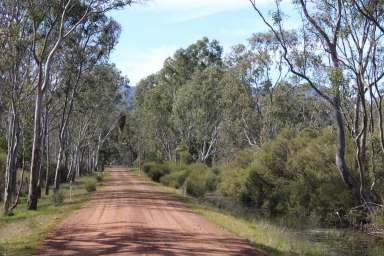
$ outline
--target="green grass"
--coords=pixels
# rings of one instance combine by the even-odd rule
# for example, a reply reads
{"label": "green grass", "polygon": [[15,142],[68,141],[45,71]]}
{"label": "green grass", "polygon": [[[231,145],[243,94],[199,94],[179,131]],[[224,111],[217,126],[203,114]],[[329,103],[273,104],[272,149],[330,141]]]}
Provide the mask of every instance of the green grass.
{"label": "green grass", "polygon": [[[163,191],[171,193],[176,196],[195,212],[210,221],[240,237],[247,239],[255,247],[263,251],[268,255],[330,255],[330,250],[334,251],[339,245],[333,243],[342,243],[347,242],[342,246],[348,250],[348,249],[361,243],[363,234],[361,233],[351,233],[351,231],[335,230],[330,230],[327,234],[327,239],[315,242],[300,231],[285,227],[269,220],[257,217],[251,217],[244,214],[243,217],[239,211],[236,213],[219,209],[204,201],[189,197],[183,196],[181,190],[172,188],[166,187],[158,183],[153,182],[142,172],[140,176],[149,181]],[[371,243],[368,255],[379,255],[383,248],[382,245],[375,244],[370,242]],[[343,251],[343,255],[351,255],[349,251]],[[139,175],[138,170],[134,168],[133,173]],[[372,239],[370,238],[365,235],[365,239]],[[355,255],[361,255],[358,251]],[[333,255],[339,255],[339,253],[333,253]],[[345,239],[351,237],[351,240]]]}
{"label": "green grass", "polygon": [[[80,208],[90,195],[85,188],[85,184],[96,180],[95,176],[85,176],[77,179],[72,186],[72,200],[69,200],[70,194],[69,184],[63,184],[59,190],[65,195],[64,203],[58,206],[54,206],[49,196],[42,196],[38,203],[38,208],[35,212],[26,210],[26,198],[22,197],[18,206],[14,211],[12,216],[0,216],[0,255],[15,256],[33,255],[36,251],[38,247],[50,231],[66,217],[76,210]],[[104,180],[109,177],[108,171],[105,175]],[[97,185],[101,186],[102,182]]]}
{"label": "green grass", "polygon": [[326,255],[327,250],[326,246],[314,245],[312,242],[300,239],[294,232],[280,227],[263,220],[249,220],[236,217],[226,213],[220,212],[219,210],[195,203],[189,203],[188,205],[196,212],[209,220],[239,236],[247,239],[251,244],[267,253],[269,255]]}

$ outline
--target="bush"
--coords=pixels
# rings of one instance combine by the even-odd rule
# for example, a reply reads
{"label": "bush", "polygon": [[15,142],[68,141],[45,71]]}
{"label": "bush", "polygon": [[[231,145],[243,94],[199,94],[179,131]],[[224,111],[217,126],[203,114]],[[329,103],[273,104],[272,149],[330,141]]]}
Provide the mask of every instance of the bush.
{"label": "bush", "polygon": [[87,192],[91,192],[96,191],[96,182],[93,180],[89,180],[91,181],[87,181],[85,185],[85,188]]}
{"label": "bush", "polygon": [[153,181],[158,182],[160,181],[160,178],[170,173],[170,168],[166,165],[168,164],[161,164],[150,162],[152,163],[147,163],[143,165],[143,170]]}
{"label": "bush", "polygon": [[188,175],[188,171],[186,170],[182,170],[180,171],[176,171],[166,175],[161,178],[160,181],[163,185],[172,187],[176,188],[180,188],[184,183]]}
{"label": "bush", "polygon": [[231,158],[229,166],[231,167],[244,169],[248,167],[251,164],[255,157],[256,153],[257,152],[253,149],[249,148],[238,151],[232,158]]}
{"label": "bush", "polygon": [[148,163],[144,163],[142,167],[144,172],[148,174],[153,167],[153,166],[157,164],[153,162],[146,162]]}
{"label": "bush", "polygon": [[161,164],[153,163],[148,163],[144,164],[143,169],[147,174],[153,181],[160,182],[164,185],[176,188],[181,188],[186,182],[187,188],[187,193],[193,196],[200,197],[204,196],[208,192],[212,192],[216,190],[219,171],[217,168],[209,168],[205,165],[200,163],[196,163],[191,165],[187,165],[170,161]]}
{"label": "bush", "polygon": [[143,170],[153,181],[160,182],[164,185],[176,188],[182,187],[186,181],[187,187],[187,193],[193,196],[200,197],[204,196],[208,192],[212,192],[216,190],[218,181],[218,175],[220,170],[216,168],[208,168],[205,164],[197,163],[189,165],[178,163],[172,161],[168,161],[161,164],[151,162],[143,164]]}
{"label": "bush", "polygon": [[222,195],[234,201],[240,202],[244,204],[244,205],[248,205],[250,200],[247,194],[246,182],[250,172],[246,169],[236,168],[225,168],[220,175],[220,181],[217,187],[218,192]]}
{"label": "bush", "polygon": [[211,192],[216,189],[217,181],[217,176],[212,169],[200,163],[196,163],[189,166],[189,174],[186,180],[187,184],[187,194],[197,197],[203,197],[207,192]]}
{"label": "bush", "polygon": [[[275,138],[263,144],[257,152],[254,160],[249,167],[249,173],[246,183],[246,189],[245,193],[250,200],[251,205],[257,208],[267,210],[271,216],[291,216],[295,219],[311,218],[316,219],[323,223],[331,224],[340,223],[340,218],[346,218],[345,213],[357,203],[338,175],[334,160],[335,149],[334,136],[331,129],[324,129],[320,131],[305,128],[302,132],[296,134],[292,131],[284,130]],[[352,167],[351,160],[354,156],[347,150],[347,160],[351,162],[348,164]]]}
{"label": "bush", "polygon": [[63,193],[60,191],[54,191],[54,193],[52,193],[50,197],[50,201],[52,202],[54,206],[58,206],[62,204],[63,203],[65,198]]}

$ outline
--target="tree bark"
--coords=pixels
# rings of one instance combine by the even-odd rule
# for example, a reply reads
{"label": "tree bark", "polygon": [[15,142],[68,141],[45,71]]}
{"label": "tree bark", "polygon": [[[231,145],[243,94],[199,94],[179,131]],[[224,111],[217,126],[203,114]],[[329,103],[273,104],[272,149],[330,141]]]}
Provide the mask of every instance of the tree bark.
{"label": "tree bark", "polygon": [[14,101],[11,105],[8,133],[7,139],[8,143],[8,148],[6,168],[5,177],[5,182],[4,205],[4,213],[8,215],[11,208],[12,202],[16,195],[16,190],[17,168],[17,157],[19,140],[20,130],[17,110]]}
{"label": "tree bark", "polygon": [[41,161],[41,135],[40,137],[41,129],[41,121],[42,105],[43,91],[40,85],[36,89],[35,111],[34,118],[34,130],[33,143],[30,174],[29,188],[27,208],[30,210],[37,210],[38,193],[38,189],[37,185],[39,177],[39,169]]}
{"label": "tree bark", "polygon": [[346,146],[345,137],[345,127],[338,97],[336,97],[333,108],[334,108],[335,122],[337,134],[336,133],[337,138],[336,161],[336,165],[339,172],[344,182],[357,198],[359,198],[359,192],[358,185],[356,181],[352,175],[347,165],[345,158],[345,150]]}
{"label": "tree bark", "polygon": [[[46,138],[48,130],[48,124],[47,115],[46,111],[45,111],[43,115],[43,122],[42,124],[43,128],[41,132],[41,141],[42,139],[41,146],[41,154],[43,155],[45,151],[46,142]],[[37,185],[38,193],[38,198],[41,198],[42,189],[44,176],[43,167],[43,160],[42,158],[40,163],[39,170],[39,176]],[[46,106],[45,109],[46,110]]]}
{"label": "tree bark", "polygon": [[[50,166],[50,147],[49,142],[50,144],[49,137],[49,130],[47,125],[46,138],[46,165],[45,182],[45,195],[49,195],[49,184]],[[46,111],[46,113],[47,123],[49,119],[49,112],[47,108]]]}

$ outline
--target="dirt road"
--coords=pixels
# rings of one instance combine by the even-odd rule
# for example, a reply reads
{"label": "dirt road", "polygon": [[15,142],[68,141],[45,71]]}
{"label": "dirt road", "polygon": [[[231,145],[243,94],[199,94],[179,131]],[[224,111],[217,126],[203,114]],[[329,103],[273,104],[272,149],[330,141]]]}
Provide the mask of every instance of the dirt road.
{"label": "dirt road", "polygon": [[138,178],[131,174],[125,169],[115,168],[112,173],[112,177],[103,188],[95,193],[87,204],[64,221],[57,230],[51,233],[40,249],[38,255],[76,255],[80,256],[93,255],[216,255],[262,255],[257,251],[249,246],[247,242],[234,236],[195,214],[182,203],[170,194],[161,191],[149,183]]}

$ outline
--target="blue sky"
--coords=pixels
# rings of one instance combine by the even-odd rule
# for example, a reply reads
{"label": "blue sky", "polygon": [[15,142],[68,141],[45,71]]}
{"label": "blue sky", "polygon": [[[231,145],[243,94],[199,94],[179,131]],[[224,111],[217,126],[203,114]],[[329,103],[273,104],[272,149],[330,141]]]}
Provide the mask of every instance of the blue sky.
{"label": "blue sky", "polygon": [[[139,80],[154,72],[160,70],[165,59],[170,56],[179,48],[184,48],[205,36],[211,39],[217,39],[228,53],[231,46],[240,43],[246,43],[248,38],[255,32],[266,31],[266,28],[252,8],[248,0],[153,0],[149,3],[132,6],[119,11],[113,11],[110,15],[122,25],[122,32],[119,42],[110,59],[131,81],[131,85],[135,85]],[[271,6],[273,0],[257,0],[259,6],[267,13]]]}

